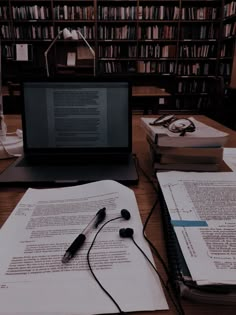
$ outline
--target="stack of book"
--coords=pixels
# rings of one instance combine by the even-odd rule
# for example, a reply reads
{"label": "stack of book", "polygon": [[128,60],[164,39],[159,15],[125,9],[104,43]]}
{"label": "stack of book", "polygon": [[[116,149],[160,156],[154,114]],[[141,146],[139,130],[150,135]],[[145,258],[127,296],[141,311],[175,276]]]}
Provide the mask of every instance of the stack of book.
{"label": "stack of book", "polygon": [[155,171],[164,170],[198,171],[218,171],[223,160],[223,148],[228,139],[228,134],[218,130],[198,121],[192,117],[188,118],[194,122],[196,129],[193,133],[186,133],[185,136],[181,136],[177,133],[173,133],[163,126],[154,126],[149,124],[155,120],[152,118],[147,118],[141,117],[141,124],[145,131],[150,150],[151,159]]}

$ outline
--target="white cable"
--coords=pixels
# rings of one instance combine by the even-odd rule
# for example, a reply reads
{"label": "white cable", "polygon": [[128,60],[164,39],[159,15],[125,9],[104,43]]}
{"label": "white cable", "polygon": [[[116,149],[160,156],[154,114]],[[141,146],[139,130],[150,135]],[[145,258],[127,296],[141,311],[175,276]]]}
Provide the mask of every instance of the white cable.
{"label": "white cable", "polygon": [[[4,150],[7,154],[8,155],[4,157],[0,157],[0,159],[6,159],[10,158],[19,157],[22,155],[20,154],[16,154],[12,153],[8,150],[0,138],[0,143],[2,146]],[[15,142],[15,144],[22,142],[21,138],[19,141]]]}
{"label": "white cable", "polygon": [[[3,148],[2,153],[0,149],[0,159],[4,159],[13,158],[21,156],[22,148],[23,147],[22,132],[22,131],[18,129],[14,132],[12,132],[5,134],[7,135],[11,135],[16,134],[16,137],[12,136],[7,137],[6,141],[1,140],[1,137],[0,140],[0,144]],[[19,153],[14,153],[9,150],[9,147],[12,147],[13,150],[17,152],[21,152]]]}

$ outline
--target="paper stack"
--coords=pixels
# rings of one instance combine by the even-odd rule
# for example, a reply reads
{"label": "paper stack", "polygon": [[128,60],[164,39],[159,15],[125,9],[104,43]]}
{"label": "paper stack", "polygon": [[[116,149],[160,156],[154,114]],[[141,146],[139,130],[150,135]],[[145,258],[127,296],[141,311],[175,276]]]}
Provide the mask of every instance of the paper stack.
{"label": "paper stack", "polygon": [[167,254],[172,283],[181,297],[187,298],[197,302],[214,304],[236,305],[236,253],[235,249],[236,225],[235,213],[236,207],[236,197],[235,193],[236,187],[236,174],[233,172],[198,173],[194,172],[160,172],[156,174],[159,185],[159,198],[163,222],[163,228],[165,235]]}
{"label": "paper stack", "polygon": [[183,136],[181,136],[177,133],[173,133],[163,126],[154,126],[149,124],[155,119],[151,118],[147,118],[141,117],[141,124],[146,133],[149,146],[153,166],[156,171],[163,170],[199,171],[218,171],[223,160],[223,148],[228,139],[228,134],[220,131],[207,125],[202,123],[191,117],[187,119],[191,119],[196,127],[195,131],[191,133],[187,133]]}
{"label": "paper stack", "polygon": [[[120,238],[119,229],[127,227],[127,221],[120,216],[121,209],[127,209],[131,215],[128,224],[135,232],[134,236],[136,241],[148,257],[154,263],[150,249],[142,234],[142,223],[135,195],[132,190],[114,181],[106,180],[83,185],[45,189],[28,189],[1,229],[0,234],[0,315],[60,315],[77,314],[84,315],[117,313],[119,305],[123,312],[151,311],[169,309],[158,277],[153,271],[147,260],[139,252],[130,239]],[[96,243],[90,255],[90,266],[102,285],[117,303],[116,305],[100,287],[93,277],[88,264],[88,251],[99,230],[95,227],[87,234],[85,242],[73,258],[68,263],[63,263],[62,259],[66,250],[91,221],[97,211],[106,207],[105,223],[111,224],[105,226],[96,239]]]}

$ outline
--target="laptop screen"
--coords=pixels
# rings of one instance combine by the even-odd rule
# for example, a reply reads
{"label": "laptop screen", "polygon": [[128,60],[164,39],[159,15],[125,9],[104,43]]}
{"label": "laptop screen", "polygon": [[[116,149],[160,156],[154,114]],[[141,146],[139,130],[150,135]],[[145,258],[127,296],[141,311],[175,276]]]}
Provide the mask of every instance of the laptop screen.
{"label": "laptop screen", "polygon": [[65,82],[60,81],[24,82],[23,87],[24,107],[23,120],[24,148],[26,153],[35,153],[72,152],[76,153],[97,152],[104,153],[131,152],[131,126],[130,91],[129,83],[122,81],[75,81],[71,82],[66,80]]}

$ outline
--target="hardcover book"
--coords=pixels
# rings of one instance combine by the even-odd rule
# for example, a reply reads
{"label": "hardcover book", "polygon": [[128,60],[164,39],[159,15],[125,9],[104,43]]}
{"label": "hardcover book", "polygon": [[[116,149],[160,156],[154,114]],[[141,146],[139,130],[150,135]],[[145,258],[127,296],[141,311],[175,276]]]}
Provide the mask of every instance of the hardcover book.
{"label": "hardcover book", "polygon": [[194,132],[189,133],[187,132],[184,136],[180,136],[179,133],[174,133],[170,131],[166,127],[162,126],[156,126],[150,125],[156,118],[149,118],[141,117],[141,125],[144,129],[146,133],[152,140],[155,144],[159,146],[176,147],[217,147],[224,146],[227,141],[229,136],[227,133],[220,131],[201,122],[192,117],[189,117],[195,125],[196,129]]}

